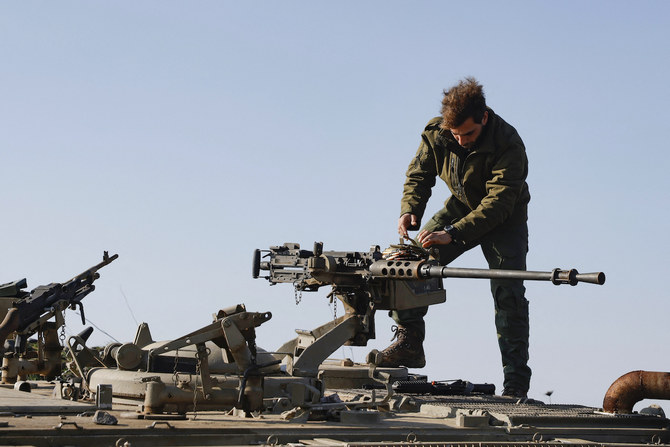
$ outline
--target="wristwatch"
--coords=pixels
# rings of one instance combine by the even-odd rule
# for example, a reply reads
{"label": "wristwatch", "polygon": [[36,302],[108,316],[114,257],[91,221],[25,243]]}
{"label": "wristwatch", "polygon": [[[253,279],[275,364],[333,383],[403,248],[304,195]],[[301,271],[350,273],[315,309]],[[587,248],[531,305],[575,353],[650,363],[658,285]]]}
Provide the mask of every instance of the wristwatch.
{"label": "wristwatch", "polygon": [[457,241],[457,230],[453,225],[449,225],[444,228],[444,231],[450,235],[452,239],[453,243]]}

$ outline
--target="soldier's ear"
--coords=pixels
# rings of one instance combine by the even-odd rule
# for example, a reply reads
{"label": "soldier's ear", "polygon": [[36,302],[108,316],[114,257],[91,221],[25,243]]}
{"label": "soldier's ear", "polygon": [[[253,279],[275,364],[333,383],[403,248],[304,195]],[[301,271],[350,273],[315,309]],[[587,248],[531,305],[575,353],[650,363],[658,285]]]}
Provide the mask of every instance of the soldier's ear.
{"label": "soldier's ear", "polygon": [[483,116],[481,122],[482,125],[486,125],[488,118],[488,111],[485,111]]}

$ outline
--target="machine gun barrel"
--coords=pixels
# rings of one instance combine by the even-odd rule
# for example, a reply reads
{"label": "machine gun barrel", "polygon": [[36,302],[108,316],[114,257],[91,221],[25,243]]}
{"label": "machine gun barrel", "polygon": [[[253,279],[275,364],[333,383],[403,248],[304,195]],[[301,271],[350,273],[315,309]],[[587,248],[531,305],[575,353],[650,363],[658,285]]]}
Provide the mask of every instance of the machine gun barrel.
{"label": "machine gun barrel", "polygon": [[424,265],[421,270],[421,276],[426,278],[437,277],[447,278],[451,277],[468,278],[511,279],[533,280],[542,281],[551,281],[554,285],[569,284],[573,286],[581,282],[596,284],[600,285],[604,284],[606,278],[604,272],[599,272],[580,274],[576,269],[562,270],[557,268],[549,272],[491,269],[459,268],[443,267],[432,265]]}
{"label": "machine gun barrel", "polygon": [[381,260],[373,263],[370,268],[371,274],[376,277],[382,277],[402,279],[455,278],[513,279],[549,281],[556,285],[565,284],[576,285],[580,282],[602,285],[605,281],[605,274],[601,272],[587,273],[581,274],[576,269],[562,270],[557,268],[548,272],[495,269],[460,268],[446,267],[422,261]]}

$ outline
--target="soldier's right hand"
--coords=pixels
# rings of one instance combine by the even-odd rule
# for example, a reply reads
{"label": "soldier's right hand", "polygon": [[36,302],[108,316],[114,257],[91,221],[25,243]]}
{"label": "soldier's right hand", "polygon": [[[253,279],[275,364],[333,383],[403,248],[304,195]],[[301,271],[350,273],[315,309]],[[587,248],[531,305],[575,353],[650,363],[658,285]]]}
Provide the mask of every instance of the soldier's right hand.
{"label": "soldier's right hand", "polygon": [[418,229],[418,224],[419,226],[418,220],[416,215],[408,213],[405,213],[399,218],[398,223],[398,234],[409,239],[408,230],[414,230]]}
{"label": "soldier's right hand", "polygon": [[438,244],[445,245],[451,243],[453,240],[450,234],[443,230],[431,232],[424,230],[417,235],[416,241],[424,248],[428,248],[432,245]]}

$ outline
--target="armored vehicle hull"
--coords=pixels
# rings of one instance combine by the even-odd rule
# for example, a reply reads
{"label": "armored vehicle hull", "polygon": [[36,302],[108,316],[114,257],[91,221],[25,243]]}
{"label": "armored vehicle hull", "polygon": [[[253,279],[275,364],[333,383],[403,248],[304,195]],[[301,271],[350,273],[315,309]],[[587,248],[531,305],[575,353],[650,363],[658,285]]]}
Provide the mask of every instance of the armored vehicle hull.
{"label": "armored vehicle hull", "polygon": [[[0,295],[13,305],[0,326],[0,332],[15,336],[5,344],[0,401],[0,445],[29,446],[224,446],[241,445],[304,446],[517,446],[526,445],[635,446],[670,443],[670,422],[659,407],[632,413],[633,404],[644,398],[670,398],[670,374],[641,372],[626,374],[610,388],[602,409],[575,405],[552,405],[530,399],[498,396],[491,384],[473,384],[466,381],[433,382],[402,367],[380,368],[373,351],[364,364],[330,358],[344,344],[363,345],[375,335],[374,314],[377,309],[398,309],[435,304],[445,300],[441,277],[489,277],[500,275],[550,281],[555,284],[604,283],[604,273],[580,274],[574,270],[546,272],[490,271],[441,268],[420,249],[402,246],[382,252],[377,245],[368,252],[325,252],[319,242],[312,251],[301,250],[298,243],[272,247],[261,260],[261,251],[255,251],[253,277],[267,271],[269,283],[293,283],[296,295],[331,285],[330,299],[342,300],[346,314],[311,330],[296,330],[296,336],[271,353],[256,346],[256,329],[272,318],[271,312],[250,312],[242,303],[219,311],[212,323],[172,340],[154,342],[147,324],[141,324],[132,342],[111,344],[101,351],[85,346],[92,328],[67,339],[67,367],[44,368],[47,358],[52,363],[61,359],[61,346],[54,334],[63,324],[62,309],[80,304],[99,275],[96,271],[117,258],[104,255],[103,262],[65,283],[41,286],[28,294],[24,280],[0,286]],[[29,373],[48,379],[60,370],[66,372],[55,381],[27,381]],[[35,333],[39,340],[34,351],[26,340]]]}
{"label": "armored vehicle hull", "polygon": [[[218,446],[245,445],[366,446],[426,446],[469,445],[490,446],[523,445],[587,445],[636,446],[670,443],[670,421],[660,415],[646,414],[607,414],[596,408],[573,405],[549,405],[533,401],[522,402],[511,398],[496,396],[439,396],[395,394],[388,403],[373,410],[349,410],[345,405],[327,406],[289,415],[265,413],[250,418],[233,411],[198,411],[179,414],[148,415],[137,412],[137,406],[115,402],[106,412],[117,419],[116,425],[101,425],[93,421],[96,404],[52,399],[52,386],[41,384],[30,393],[5,389],[0,389],[0,445],[35,446]],[[343,401],[377,400],[385,398],[385,393],[362,389],[327,390],[326,396],[335,394]]]}

